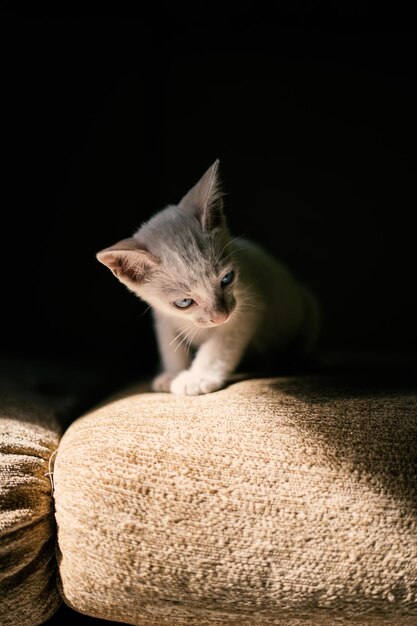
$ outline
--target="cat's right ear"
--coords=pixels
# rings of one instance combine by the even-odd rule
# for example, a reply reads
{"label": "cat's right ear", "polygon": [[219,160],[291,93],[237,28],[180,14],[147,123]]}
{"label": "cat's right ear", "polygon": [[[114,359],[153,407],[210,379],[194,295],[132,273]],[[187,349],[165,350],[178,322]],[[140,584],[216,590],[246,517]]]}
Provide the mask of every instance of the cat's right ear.
{"label": "cat's right ear", "polygon": [[220,226],[224,226],[225,220],[223,213],[223,195],[221,191],[218,175],[219,165],[219,160],[218,158],[203,175],[196,185],[190,189],[187,193],[181,200],[178,205],[183,211],[196,217],[200,223],[204,231],[209,231]]}
{"label": "cat's right ear", "polygon": [[108,267],[119,280],[129,286],[137,284],[143,283],[154,269],[158,263],[157,259],[143,246],[133,237],[121,241],[97,253],[96,258],[103,264]]}

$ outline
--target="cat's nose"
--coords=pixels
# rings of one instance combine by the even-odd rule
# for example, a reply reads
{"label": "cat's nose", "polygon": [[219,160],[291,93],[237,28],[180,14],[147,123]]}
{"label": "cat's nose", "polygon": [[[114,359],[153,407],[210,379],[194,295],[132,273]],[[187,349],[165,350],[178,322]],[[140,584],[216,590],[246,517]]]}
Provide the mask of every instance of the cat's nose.
{"label": "cat's nose", "polygon": [[220,324],[226,322],[230,315],[228,311],[224,310],[222,311],[217,311],[212,313],[210,317],[210,321],[215,324]]}

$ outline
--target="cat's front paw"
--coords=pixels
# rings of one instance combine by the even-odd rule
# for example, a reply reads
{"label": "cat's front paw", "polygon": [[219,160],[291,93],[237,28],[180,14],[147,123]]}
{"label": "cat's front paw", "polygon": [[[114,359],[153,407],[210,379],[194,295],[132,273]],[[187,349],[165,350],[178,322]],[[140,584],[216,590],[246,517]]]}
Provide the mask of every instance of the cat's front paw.
{"label": "cat's front paw", "polygon": [[195,373],[190,370],[185,370],[176,376],[172,381],[170,387],[171,392],[178,395],[197,395],[206,394],[221,389],[224,385],[225,382],[223,378],[202,374]]}
{"label": "cat's front paw", "polygon": [[156,392],[170,392],[171,383],[175,377],[179,374],[170,372],[163,372],[154,378],[151,385],[152,390]]}

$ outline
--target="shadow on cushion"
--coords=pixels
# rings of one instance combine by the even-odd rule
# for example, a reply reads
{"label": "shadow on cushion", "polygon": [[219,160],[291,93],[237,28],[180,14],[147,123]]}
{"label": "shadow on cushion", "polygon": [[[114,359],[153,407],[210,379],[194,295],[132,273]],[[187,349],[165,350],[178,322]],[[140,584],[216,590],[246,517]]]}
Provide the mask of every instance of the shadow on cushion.
{"label": "shadow on cushion", "polygon": [[55,533],[49,473],[49,460],[57,448],[59,440],[59,430],[51,410],[41,398],[14,383],[1,381],[0,387],[0,619],[2,626],[35,626],[42,623],[54,614],[61,602],[56,584]]}
{"label": "shadow on cushion", "polygon": [[63,437],[55,467],[56,500],[62,593],[67,604],[88,615],[141,626],[176,626],[296,624],[417,624],[416,450],[417,446],[417,392],[400,388],[367,393],[342,384],[343,379],[312,375],[301,377],[244,379],[208,396],[188,397],[147,393],[144,385],[122,392],[72,424]]}

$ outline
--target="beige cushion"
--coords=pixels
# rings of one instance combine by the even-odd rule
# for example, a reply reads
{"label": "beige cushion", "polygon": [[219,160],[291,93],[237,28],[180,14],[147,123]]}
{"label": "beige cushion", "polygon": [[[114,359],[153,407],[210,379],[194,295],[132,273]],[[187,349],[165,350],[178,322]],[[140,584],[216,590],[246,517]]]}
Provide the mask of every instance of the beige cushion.
{"label": "beige cushion", "polygon": [[11,384],[5,386],[3,382],[0,388],[0,623],[4,626],[37,626],[53,615],[60,603],[56,582],[55,539],[55,526],[52,507],[51,486],[48,470],[49,461],[59,442],[58,428],[51,411],[39,398]]}
{"label": "beige cushion", "polygon": [[392,624],[396,626],[417,624],[417,501],[416,496],[417,396],[406,392],[360,395],[313,377],[296,379],[261,379],[236,382],[226,389],[203,397],[178,397],[132,389],[74,422],[62,439],[55,465],[55,495],[58,529],[60,578],[65,601],[74,608],[89,615],[139,626],[280,625]]}

